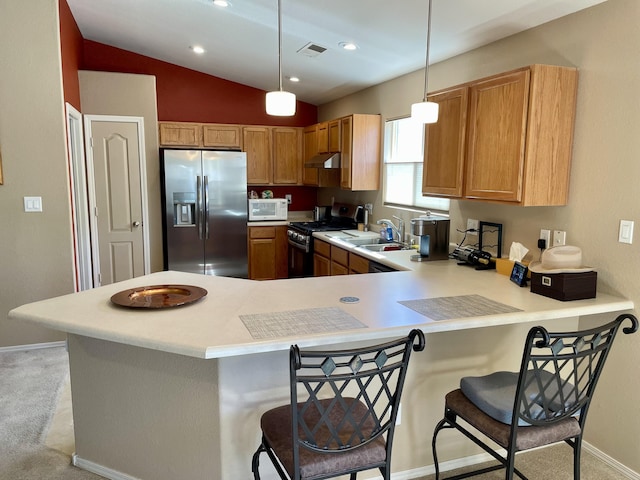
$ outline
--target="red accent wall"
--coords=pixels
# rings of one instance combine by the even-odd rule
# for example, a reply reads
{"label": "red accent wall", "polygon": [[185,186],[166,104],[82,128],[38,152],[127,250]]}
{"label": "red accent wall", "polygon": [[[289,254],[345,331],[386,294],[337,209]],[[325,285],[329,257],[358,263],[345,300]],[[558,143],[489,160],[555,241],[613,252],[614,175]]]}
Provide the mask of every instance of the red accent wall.
{"label": "red accent wall", "polygon": [[141,55],[89,40],[84,40],[84,56],[81,68],[88,70],[144,74],[156,76],[158,121],[186,121],[206,123],[223,123],[261,125],[306,126],[317,122],[317,106],[298,101],[294,117],[275,117],[267,115],[265,111],[265,91],[233,82]]}
{"label": "red accent wall", "polygon": [[78,74],[83,57],[83,39],[79,29],[66,0],[60,0],[59,4],[60,40],[63,86],[64,99],[79,111],[81,111],[80,93]]}

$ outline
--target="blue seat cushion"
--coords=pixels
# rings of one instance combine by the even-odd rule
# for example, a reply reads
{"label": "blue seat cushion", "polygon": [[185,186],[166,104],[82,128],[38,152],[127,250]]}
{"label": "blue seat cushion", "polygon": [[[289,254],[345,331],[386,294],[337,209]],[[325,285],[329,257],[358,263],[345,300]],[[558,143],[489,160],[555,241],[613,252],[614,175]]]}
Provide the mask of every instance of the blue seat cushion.
{"label": "blue seat cushion", "polygon": [[[513,414],[514,404],[519,374],[515,372],[500,371],[485,376],[473,377],[463,377],[459,386],[466,397],[483,412],[501,423],[511,424]],[[566,407],[571,407],[575,400],[573,385],[567,382],[563,383],[562,388],[564,400],[564,406],[559,393],[558,382],[552,373],[542,370],[527,372],[538,376],[537,381],[531,382],[526,391],[527,398],[532,402],[528,414],[533,419],[543,419],[547,417],[549,412],[557,411]],[[544,402],[547,406],[547,411],[543,407],[543,399],[537,384],[546,385],[543,394],[545,398]],[[520,418],[517,425],[526,426],[531,424]]]}

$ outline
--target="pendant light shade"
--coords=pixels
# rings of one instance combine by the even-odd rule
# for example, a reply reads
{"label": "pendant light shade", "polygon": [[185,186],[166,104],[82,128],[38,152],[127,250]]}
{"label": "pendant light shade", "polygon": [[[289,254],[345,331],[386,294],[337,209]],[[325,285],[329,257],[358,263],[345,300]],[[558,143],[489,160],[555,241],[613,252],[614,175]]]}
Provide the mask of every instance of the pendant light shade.
{"label": "pendant light shade", "polygon": [[413,104],[411,108],[411,118],[421,123],[427,124],[436,123],[438,119],[439,111],[439,104],[434,102],[426,101]]}
{"label": "pendant light shade", "polygon": [[278,13],[278,60],[279,82],[279,90],[266,93],[266,110],[267,114],[275,116],[291,116],[295,115],[296,109],[296,98],[295,94],[289,92],[283,91],[282,84],[282,38],[281,15],[281,0],[278,0],[277,15]]}
{"label": "pendant light shade", "polygon": [[439,106],[437,103],[428,101],[428,81],[429,59],[431,24],[431,20],[432,0],[429,0],[428,6],[427,25],[426,57],[425,64],[424,96],[422,102],[413,104],[411,108],[411,118],[419,122],[426,124],[437,123],[439,111]]}
{"label": "pendant light shade", "polygon": [[275,116],[291,116],[295,114],[296,110],[296,96],[292,93],[280,90],[281,91],[274,91],[266,93],[266,110],[267,114]]}

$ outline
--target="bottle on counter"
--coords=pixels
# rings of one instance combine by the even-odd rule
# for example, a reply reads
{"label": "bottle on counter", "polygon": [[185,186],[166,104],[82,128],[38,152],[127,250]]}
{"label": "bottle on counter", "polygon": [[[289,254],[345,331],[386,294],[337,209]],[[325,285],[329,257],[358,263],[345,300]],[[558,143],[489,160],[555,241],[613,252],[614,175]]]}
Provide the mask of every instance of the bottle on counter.
{"label": "bottle on counter", "polygon": [[380,231],[380,236],[381,240],[386,241],[387,241],[387,234],[388,228],[386,223],[382,223]]}

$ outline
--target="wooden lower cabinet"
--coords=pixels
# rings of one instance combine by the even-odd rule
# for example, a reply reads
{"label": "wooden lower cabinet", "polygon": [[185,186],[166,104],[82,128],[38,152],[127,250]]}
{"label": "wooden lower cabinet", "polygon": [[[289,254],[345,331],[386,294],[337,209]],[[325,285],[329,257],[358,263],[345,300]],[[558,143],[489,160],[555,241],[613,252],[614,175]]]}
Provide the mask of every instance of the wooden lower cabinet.
{"label": "wooden lower cabinet", "polygon": [[348,265],[349,261],[349,252],[339,247],[332,245],[331,248],[331,276],[340,275],[349,275],[349,269]]}
{"label": "wooden lower cabinet", "polygon": [[328,243],[314,238],[314,249],[313,268],[314,276],[327,276],[331,275],[331,245]]}
{"label": "wooden lower cabinet", "polygon": [[257,226],[255,227],[248,227],[248,244],[249,278],[253,280],[267,280],[288,278],[288,270],[287,257],[288,253],[287,226]]}
{"label": "wooden lower cabinet", "polygon": [[349,253],[349,274],[358,274],[369,273],[369,260],[359,255],[353,253]]}
{"label": "wooden lower cabinet", "polygon": [[328,276],[369,273],[369,260],[361,256],[326,242],[314,239],[314,276]]}

